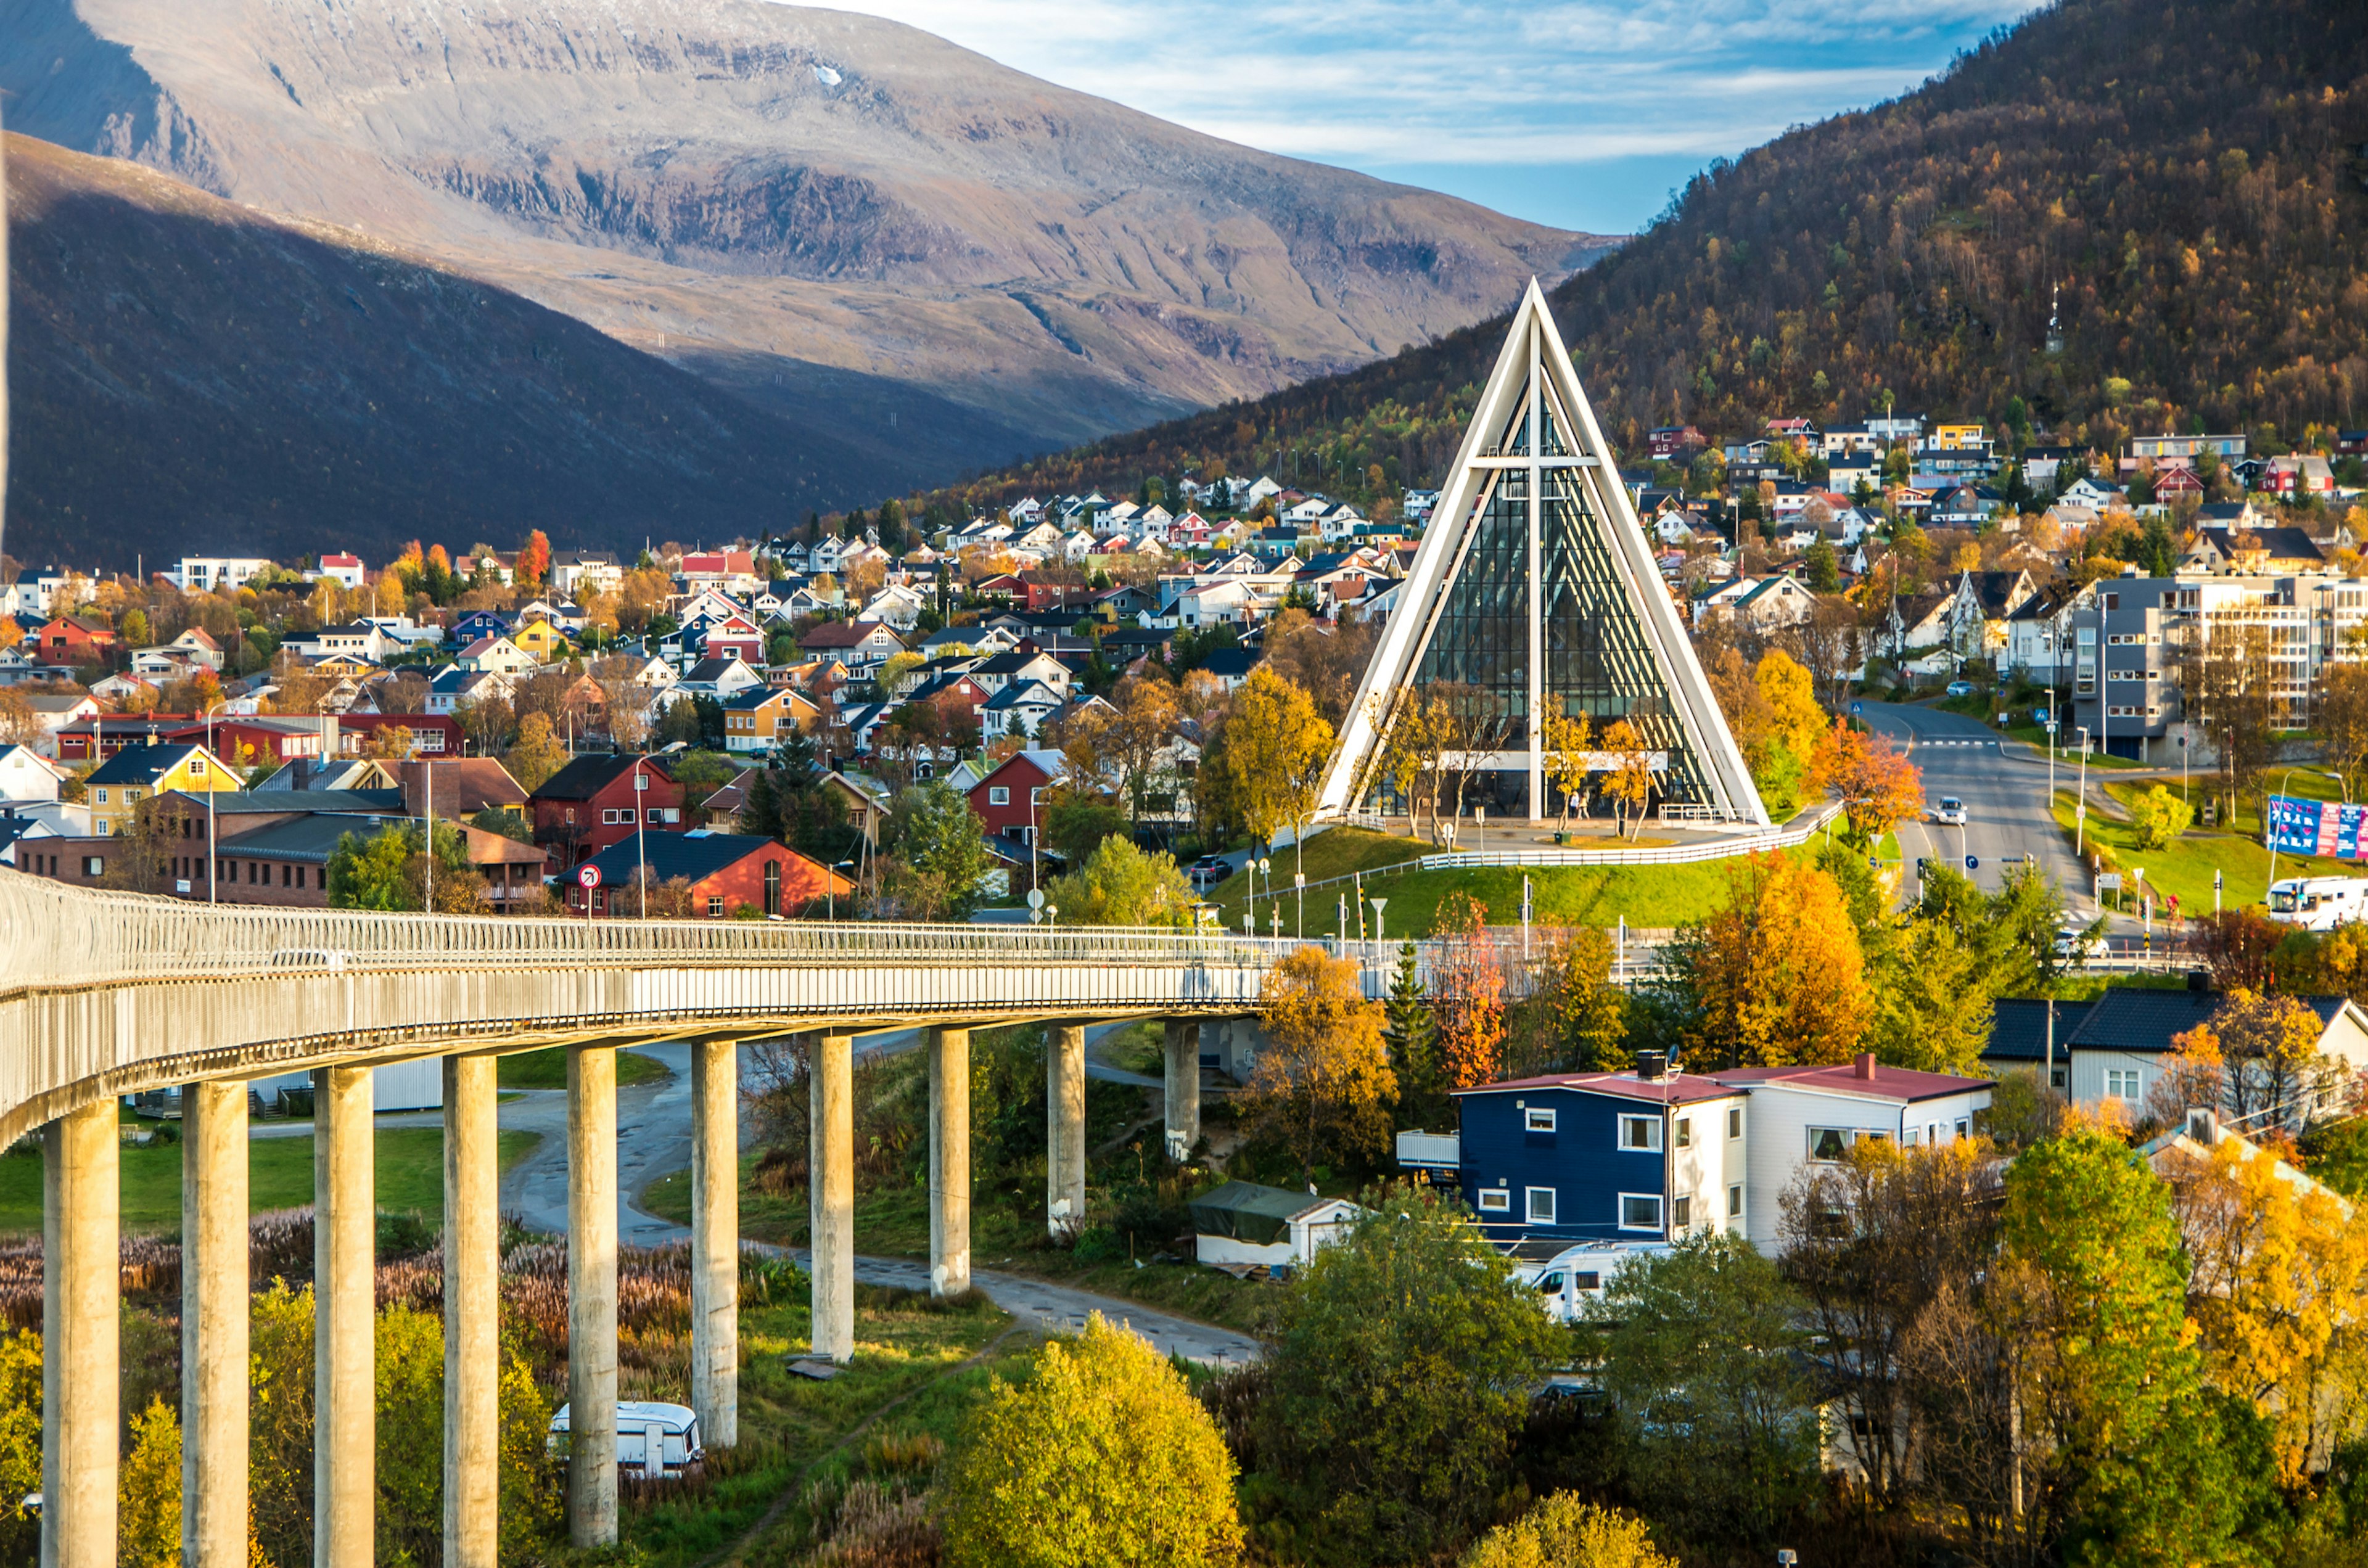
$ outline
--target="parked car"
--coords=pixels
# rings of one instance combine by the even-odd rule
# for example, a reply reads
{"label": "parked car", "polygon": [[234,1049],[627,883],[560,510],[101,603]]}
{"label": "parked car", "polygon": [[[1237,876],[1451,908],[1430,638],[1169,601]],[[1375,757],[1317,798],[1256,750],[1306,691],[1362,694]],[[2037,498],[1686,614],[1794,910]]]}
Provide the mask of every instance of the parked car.
{"label": "parked car", "polygon": [[1946,693],[1951,699],[1973,695],[1976,688],[1972,682],[1961,679],[1950,682],[1946,688]]}
{"label": "parked car", "polygon": [[1964,826],[1967,821],[1966,810],[1962,801],[1954,797],[1943,797],[1931,811],[1931,819],[1935,824]]}
{"label": "parked car", "polygon": [[1218,855],[1206,855],[1192,862],[1188,870],[1188,880],[1196,890],[1213,886],[1223,881],[1232,874],[1232,868]]}
{"label": "parked car", "polygon": [[2106,957],[2110,948],[2103,936],[2083,927],[2066,926],[2056,931],[2054,952],[2059,960],[2083,960]]}

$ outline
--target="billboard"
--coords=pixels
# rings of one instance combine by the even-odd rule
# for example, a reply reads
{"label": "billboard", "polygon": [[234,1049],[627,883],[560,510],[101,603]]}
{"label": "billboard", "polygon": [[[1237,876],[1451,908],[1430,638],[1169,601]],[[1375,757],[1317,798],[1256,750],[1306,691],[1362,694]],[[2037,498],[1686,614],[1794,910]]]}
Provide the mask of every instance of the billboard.
{"label": "billboard", "polygon": [[2368,838],[2362,824],[2368,824],[2368,807],[2271,795],[2269,801],[2271,844],[2280,853],[2352,860],[2368,858],[2362,852],[2363,840]]}

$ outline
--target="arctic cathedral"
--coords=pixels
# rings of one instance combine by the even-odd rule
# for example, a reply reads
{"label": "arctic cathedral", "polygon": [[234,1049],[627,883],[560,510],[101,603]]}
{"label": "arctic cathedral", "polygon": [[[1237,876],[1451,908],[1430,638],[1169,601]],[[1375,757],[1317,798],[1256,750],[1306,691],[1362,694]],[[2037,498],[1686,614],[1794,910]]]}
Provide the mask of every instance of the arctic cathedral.
{"label": "arctic cathedral", "polygon": [[1459,760],[1482,776],[1477,797],[1495,813],[1539,820],[1553,813],[1543,734],[1547,716],[1586,714],[1597,733],[1624,718],[1652,751],[1659,804],[1692,807],[1717,822],[1766,824],[1769,817],[1703,674],[1538,285],[1531,282],[1360,687],[1322,790],[1321,810],[1338,815],[1372,796],[1389,729],[1411,693],[1435,683],[1456,682],[1490,699],[1498,749]]}

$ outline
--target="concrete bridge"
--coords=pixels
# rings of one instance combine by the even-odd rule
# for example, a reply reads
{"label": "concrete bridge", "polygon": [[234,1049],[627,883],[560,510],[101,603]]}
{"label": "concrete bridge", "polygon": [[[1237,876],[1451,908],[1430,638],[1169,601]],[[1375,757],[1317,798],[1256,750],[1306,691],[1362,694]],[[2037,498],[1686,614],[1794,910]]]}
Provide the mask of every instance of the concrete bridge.
{"label": "concrete bridge", "polygon": [[[369,1563],[374,1530],[374,1210],[370,1068],[385,1062],[440,1056],[444,1088],[445,1556],[453,1568],[495,1563],[498,1285],[495,1058],[554,1045],[566,1047],[570,1173],[570,1539],[583,1546],[616,1540],[617,1225],[615,1050],[659,1039],[693,1046],[693,1403],[711,1447],[737,1441],[737,1040],[798,1031],[813,1050],[813,1349],[843,1361],[853,1349],[852,1033],[915,1024],[929,1030],[931,1290],[951,1295],[970,1284],[969,1030],[990,1025],[1048,1022],[1048,1223],[1085,1211],[1084,1033],[1088,1021],[1167,1019],[1168,1133],[1188,1144],[1199,1135],[1198,1019],[1255,1012],[1265,973],[1296,942],[1143,931],[849,924],[575,922],[220,908],[0,877],[0,1145],[40,1129],[46,1156],[42,1564],[74,1568],[112,1563],[117,1538],[119,1162],[117,1096],[177,1084],[184,1093],[183,1562],[232,1568],[245,1562],[248,1470],[247,1079],[308,1068],[315,1081],[316,1303],[315,1563],[328,1568]],[[1368,993],[1384,982],[1379,952],[1369,955]]]}

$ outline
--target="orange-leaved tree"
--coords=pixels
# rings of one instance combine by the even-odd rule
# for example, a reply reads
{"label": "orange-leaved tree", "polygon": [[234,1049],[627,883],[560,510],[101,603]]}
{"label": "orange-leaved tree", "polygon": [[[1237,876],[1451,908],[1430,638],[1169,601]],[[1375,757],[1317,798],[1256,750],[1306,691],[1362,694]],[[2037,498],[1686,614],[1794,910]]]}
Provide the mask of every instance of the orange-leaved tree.
{"label": "orange-leaved tree", "polygon": [[1839,886],[1827,872],[1792,857],[1768,853],[1728,863],[1728,906],[1699,925],[1681,928],[1671,957],[1671,975],[1692,1017],[1689,1043],[1708,1058],[1699,1065],[1780,1065],[1845,1062],[1857,1049],[1873,1012],[1861,949]]}
{"label": "orange-leaved tree", "polygon": [[547,578],[551,559],[551,547],[546,533],[538,528],[530,531],[525,544],[516,555],[513,576],[519,585],[539,585]]}
{"label": "orange-leaved tree", "polygon": [[1433,964],[1432,991],[1438,1022],[1438,1053],[1445,1089],[1462,1088],[1493,1080],[1499,1070],[1505,1034],[1504,978],[1485,925],[1486,906],[1460,890],[1441,899],[1433,919],[1433,934],[1441,946]]}
{"label": "orange-leaved tree", "polygon": [[1332,958],[1315,946],[1302,946],[1264,977],[1259,1021],[1268,1044],[1258,1053],[1246,1089],[1254,1118],[1278,1133],[1301,1164],[1304,1180],[1316,1165],[1351,1156],[1375,1157],[1386,1152],[1391,1124],[1387,1107],[1397,1092],[1383,1034],[1383,1006],[1363,996],[1360,968],[1352,960]]}
{"label": "orange-leaved tree", "polygon": [[1811,759],[1808,780],[1812,790],[1830,790],[1840,797],[1850,840],[1862,846],[1874,845],[1900,821],[1917,816],[1922,810],[1923,793],[1919,770],[1885,738],[1859,733],[1839,719],[1822,736]]}

